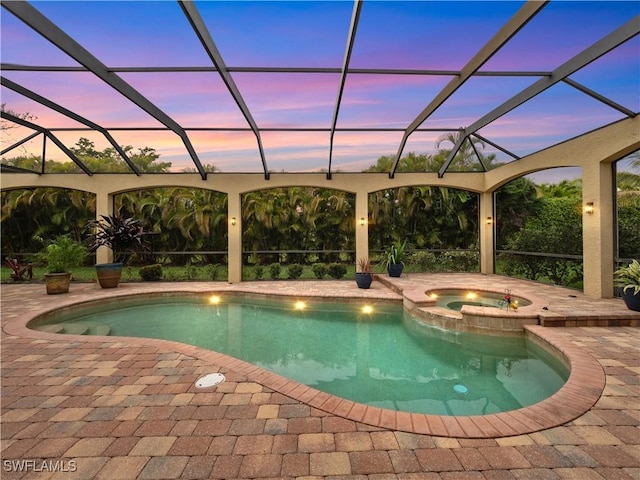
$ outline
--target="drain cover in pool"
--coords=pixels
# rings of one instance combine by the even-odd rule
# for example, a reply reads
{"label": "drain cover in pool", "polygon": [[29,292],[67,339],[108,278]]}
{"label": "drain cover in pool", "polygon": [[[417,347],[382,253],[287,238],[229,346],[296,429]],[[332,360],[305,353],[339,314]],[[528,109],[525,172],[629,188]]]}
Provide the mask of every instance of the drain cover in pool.
{"label": "drain cover in pool", "polygon": [[198,379],[194,385],[198,388],[206,388],[216,386],[224,382],[225,380],[225,375],[218,373],[213,373],[204,376]]}
{"label": "drain cover in pool", "polygon": [[463,394],[467,394],[469,391],[467,387],[461,384],[455,384],[453,387],[453,388],[456,393]]}

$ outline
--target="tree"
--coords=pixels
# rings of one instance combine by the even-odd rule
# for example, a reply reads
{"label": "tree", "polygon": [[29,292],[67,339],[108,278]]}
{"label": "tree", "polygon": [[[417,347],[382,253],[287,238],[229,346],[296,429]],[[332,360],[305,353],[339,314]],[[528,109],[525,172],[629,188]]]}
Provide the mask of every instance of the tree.
{"label": "tree", "polygon": [[[582,225],[581,198],[570,197],[559,197],[543,198],[538,213],[530,216],[525,221],[524,226],[507,240],[507,248],[514,251],[577,255],[582,255]],[[523,274],[527,277],[535,280],[547,277],[556,284],[570,285],[582,278],[582,263],[574,260],[548,256],[539,257],[527,256],[514,256],[508,263],[505,269],[506,273],[512,275]]]}

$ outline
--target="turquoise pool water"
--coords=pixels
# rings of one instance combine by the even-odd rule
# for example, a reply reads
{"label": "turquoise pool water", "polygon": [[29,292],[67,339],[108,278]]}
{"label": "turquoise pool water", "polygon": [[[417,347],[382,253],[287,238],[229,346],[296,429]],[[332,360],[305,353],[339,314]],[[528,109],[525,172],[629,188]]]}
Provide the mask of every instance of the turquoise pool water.
{"label": "turquoise pool water", "polygon": [[332,303],[307,301],[306,305],[295,305],[295,300],[266,300],[247,297],[219,297],[219,304],[202,297],[139,298],[67,312],[46,321],[68,326],[71,322],[88,328],[89,335],[110,328],[110,335],[167,339],[221,352],[244,360],[323,391],[358,402],[401,411],[442,415],[479,415],[511,410],[539,402],[556,392],[568,378],[568,370],[555,358],[523,337],[513,338],[493,337],[443,331],[424,324],[407,314],[400,305],[372,305],[366,314],[361,303]]}

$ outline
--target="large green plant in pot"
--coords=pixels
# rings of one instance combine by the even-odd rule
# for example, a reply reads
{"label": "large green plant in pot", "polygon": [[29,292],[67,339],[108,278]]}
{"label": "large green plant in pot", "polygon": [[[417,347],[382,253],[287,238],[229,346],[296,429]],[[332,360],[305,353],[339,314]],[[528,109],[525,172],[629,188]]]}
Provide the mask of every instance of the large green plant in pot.
{"label": "large green plant in pot", "polygon": [[102,215],[100,219],[89,222],[88,226],[89,234],[89,250],[93,252],[100,247],[107,247],[113,252],[114,263],[96,264],[98,282],[102,288],[113,288],[118,286],[124,261],[126,255],[147,249],[148,245],[144,238],[146,234],[140,221],[132,218],[119,215],[106,216]]}
{"label": "large green plant in pot", "polygon": [[53,294],[68,293],[70,285],[72,268],[81,266],[88,256],[88,252],[86,247],[68,236],[65,235],[57,237],[46,245],[43,250],[37,254],[37,260],[45,263],[46,267],[45,282],[47,294]]}
{"label": "large green plant in pot", "polygon": [[627,307],[631,310],[640,311],[640,263],[634,259],[630,264],[621,267],[614,272],[614,286],[622,288],[622,297]]}
{"label": "large green plant in pot", "polygon": [[390,277],[400,277],[404,268],[405,247],[407,243],[406,239],[403,243],[392,243],[389,248],[385,253],[386,257],[386,269]]}

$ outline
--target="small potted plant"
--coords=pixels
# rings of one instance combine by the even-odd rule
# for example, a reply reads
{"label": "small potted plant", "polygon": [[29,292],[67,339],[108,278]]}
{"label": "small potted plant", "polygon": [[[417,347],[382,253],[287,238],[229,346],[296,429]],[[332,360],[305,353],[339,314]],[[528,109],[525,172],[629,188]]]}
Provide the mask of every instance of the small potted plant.
{"label": "small potted plant", "polygon": [[370,288],[372,282],[374,277],[373,276],[369,259],[364,257],[358,259],[357,263],[357,267],[355,275],[356,282],[358,287],[364,289]]}
{"label": "small potted plant", "polygon": [[140,221],[132,218],[119,215],[106,216],[102,215],[100,219],[88,222],[89,236],[89,250],[93,252],[100,247],[105,247],[111,250],[113,254],[114,262],[110,263],[96,264],[96,270],[99,284],[103,288],[113,288],[118,286],[125,258],[128,254],[149,248],[144,238],[146,234]]}
{"label": "small potted plant", "polygon": [[621,267],[614,272],[614,286],[623,288],[622,289],[621,295],[628,309],[636,311],[640,311],[640,263],[634,259],[630,264]]}
{"label": "small potted plant", "polygon": [[78,267],[82,265],[88,254],[86,247],[80,243],[75,241],[65,234],[57,237],[52,241],[37,255],[37,259],[45,263],[47,272],[45,275],[46,294],[55,294],[68,293],[71,279],[71,268]]}
{"label": "small potted plant", "polygon": [[404,259],[406,245],[407,241],[400,243],[392,243],[388,250],[385,252],[386,258],[386,268],[389,276],[394,277],[400,277],[402,273],[404,266],[403,258]]}

